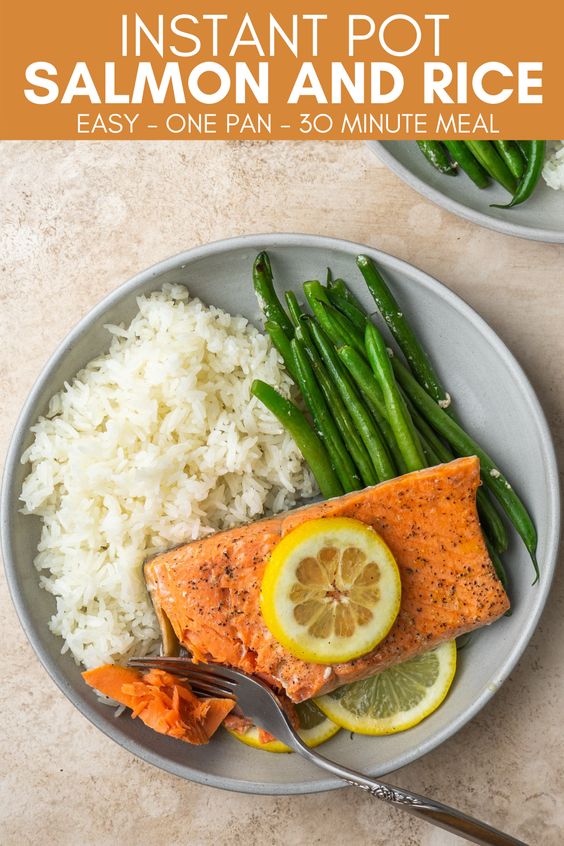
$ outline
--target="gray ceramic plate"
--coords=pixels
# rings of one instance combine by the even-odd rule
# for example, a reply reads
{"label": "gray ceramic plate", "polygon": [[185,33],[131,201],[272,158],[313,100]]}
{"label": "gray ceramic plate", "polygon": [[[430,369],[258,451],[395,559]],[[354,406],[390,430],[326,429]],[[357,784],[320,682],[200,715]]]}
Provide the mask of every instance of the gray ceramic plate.
{"label": "gray ceramic plate", "polygon": [[465,422],[506,469],[516,488],[522,492],[538,526],[542,582],[531,588],[532,569],[522,545],[514,538],[507,558],[515,613],[478,633],[460,657],[460,668],[448,698],[435,714],[407,733],[382,738],[354,737],[343,731],[323,748],[326,755],[373,774],[384,774],[412,761],[431,750],[463,726],[488,701],[514,667],[535,628],[549,591],[557,548],[559,524],[559,495],[555,457],[545,418],[529,382],[510,352],[483,320],[449,290],[419,270],[384,253],[355,244],[319,237],[292,235],[253,236],[216,243],[181,254],[148,269],[116,290],[86,316],[53,355],[32,391],[19,419],[9,452],[2,496],[1,527],[8,582],[23,626],[42,663],[68,698],[99,728],[129,750],[165,770],[202,783],[245,792],[289,794],[319,791],[341,786],[335,779],[327,778],[296,755],[272,755],[247,748],[223,732],[206,747],[195,748],[157,734],[125,715],[116,720],[111,709],[99,703],[82,681],[77,667],[68,655],[60,655],[61,641],[50,633],[46,625],[54,607],[53,598],[39,588],[33,564],[40,528],[39,520],[18,513],[18,497],[26,470],[19,458],[30,441],[29,428],[46,408],[49,398],[90,359],[107,349],[109,340],[103,324],[130,320],[136,310],[136,296],[158,288],[165,282],[181,282],[204,301],[259,321],[250,275],[252,262],[258,250],[269,249],[277,279],[287,286],[324,274],[326,267],[348,280],[368,308],[371,304],[353,261],[358,252],[368,252],[383,268],[420,335],[441,369]]}
{"label": "gray ceramic plate", "polygon": [[507,203],[508,194],[498,185],[480,191],[463,173],[455,178],[439,174],[425,159],[412,140],[385,142],[368,141],[368,146],[387,166],[419,193],[448,210],[473,222],[509,235],[555,243],[564,243],[564,192],[551,189],[541,180],[532,198],[522,205],[511,209],[501,209],[491,208],[491,203]]}

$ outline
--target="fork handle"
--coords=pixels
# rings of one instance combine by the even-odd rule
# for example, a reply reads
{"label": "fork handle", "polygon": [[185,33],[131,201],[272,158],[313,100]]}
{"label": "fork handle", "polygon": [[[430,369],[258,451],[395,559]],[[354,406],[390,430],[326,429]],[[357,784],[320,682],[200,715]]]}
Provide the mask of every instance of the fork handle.
{"label": "fork handle", "polygon": [[365,791],[379,799],[401,808],[411,814],[481,846],[528,846],[525,843],[451,807],[403,789],[381,782],[329,760],[300,742],[295,748],[306,758],[352,785]]}

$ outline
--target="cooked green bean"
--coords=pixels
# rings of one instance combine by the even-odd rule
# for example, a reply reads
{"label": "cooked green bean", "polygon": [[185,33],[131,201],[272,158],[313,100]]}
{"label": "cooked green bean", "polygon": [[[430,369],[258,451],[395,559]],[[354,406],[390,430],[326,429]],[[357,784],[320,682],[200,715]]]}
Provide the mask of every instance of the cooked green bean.
{"label": "cooked green bean", "polygon": [[477,455],[480,460],[483,481],[496,497],[522,539],[531,557],[537,580],[539,576],[539,571],[536,555],[538,539],[534,524],[524,505],[507,480],[490,457],[464,430],[457,422],[447,415],[444,411],[426,392],[403,364],[394,355],[392,365],[397,378],[411,400],[436,430],[462,455]]}
{"label": "cooked green bean", "polygon": [[454,460],[455,456],[447,445],[441,439],[418,411],[404,391],[400,389],[409,411],[415,426],[420,434],[429,444],[432,448],[434,453],[438,458],[441,463],[447,463]]}
{"label": "cooked green bean", "polygon": [[299,305],[298,306],[299,312],[295,312],[298,319],[295,332],[296,336],[304,345],[313,362],[314,358],[321,363],[321,361],[309,329],[308,323],[311,319],[310,316],[305,314]]}
{"label": "cooked green bean", "polygon": [[251,393],[269,409],[292,436],[319,484],[322,495],[327,498],[343,495],[343,488],[332,466],[326,450],[319,436],[313,431],[302,412],[291,402],[278,393],[274,388],[261,380],[255,380],[251,387]]}
{"label": "cooked green bean", "polygon": [[515,144],[516,143],[520,150],[525,160],[528,161],[531,153],[531,141],[521,140],[516,140]]}
{"label": "cooked green bean", "polygon": [[413,426],[408,419],[409,413],[399,390],[384,340],[381,334],[373,324],[367,322],[365,340],[369,362],[378,381],[384,397],[388,420],[398,445],[402,453],[408,471],[414,471],[427,466],[419,438]]}
{"label": "cooked green bean", "polygon": [[285,292],[285,297],[286,303],[292,322],[295,327],[299,326],[301,317],[303,313],[296,296],[293,291],[289,290]]}
{"label": "cooked green bean", "polygon": [[360,489],[362,485],[360,478],[340,434],[337,426],[318,384],[304,346],[300,340],[295,338],[290,342],[297,379],[301,392],[314,421],[318,433],[324,443],[334,468],[345,492],[349,492]]}
{"label": "cooked green bean", "polygon": [[364,485],[375,485],[378,480],[374,466],[362,439],[358,433],[358,429],[331,378],[314,343],[305,321],[304,320],[296,330],[296,336],[303,344],[307,353],[316,378],[327,403],[333,415],[359,473]]}
{"label": "cooked green bean", "polygon": [[512,200],[507,204],[503,206],[496,205],[496,207],[506,208],[510,208],[525,202],[532,194],[538,182],[541,175],[545,157],[546,145],[546,141],[530,141],[528,142],[521,142],[528,153],[525,171],[514,193]]}
{"label": "cooked green bean", "polygon": [[356,328],[364,334],[364,331],[367,318],[365,312],[340,293],[340,289],[333,285],[326,290],[333,306],[345,315]]}
{"label": "cooked green bean", "polygon": [[505,162],[509,170],[516,179],[520,180],[524,173],[526,165],[526,161],[519,147],[514,141],[500,140],[494,140],[493,143],[501,157]]}
{"label": "cooked green bean", "polygon": [[349,320],[347,316],[331,305],[321,304],[328,318],[328,322],[333,334],[336,339],[340,333],[346,344],[353,347],[361,355],[366,356],[366,353],[363,341],[363,332],[366,324],[366,320],[364,320],[362,332]]}
{"label": "cooked green bean", "polygon": [[480,487],[477,492],[476,498],[479,517],[485,533],[490,540],[497,553],[501,555],[507,550],[509,543],[509,539],[506,527],[496,507],[490,498],[490,494],[484,487]]}
{"label": "cooked green bean", "polygon": [[312,338],[301,307],[293,291],[286,291],[285,298],[292,321],[296,327],[295,336],[303,346],[309,358],[311,366],[325,400],[334,418],[339,431],[344,439],[357,471],[364,486],[376,484],[378,480],[371,459],[340,395],[333,383],[319,355]]}
{"label": "cooked green bean", "polygon": [[279,324],[290,340],[293,336],[293,326],[279,300],[274,288],[273,277],[269,255],[263,250],[256,258],[253,267],[253,279],[254,289],[261,309],[267,320],[271,320]]}
{"label": "cooked green bean", "polygon": [[313,370],[327,403],[330,408],[348,447],[350,453],[363,481],[365,486],[377,484],[378,480],[372,461],[355,424],[350,415],[346,405],[342,399],[331,378],[319,354],[305,320],[296,328],[296,336],[303,344],[309,357]]}
{"label": "cooked green bean", "polygon": [[357,264],[382,316],[410,366],[420,383],[431,396],[444,407],[448,407],[450,399],[424,350],[381,274],[368,256],[360,255],[357,259]]}
{"label": "cooked green bean", "polygon": [[314,315],[326,333],[330,331],[326,314],[322,306],[330,304],[327,289],[317,280],[311,280],[303,283],[303,288],[306,299],[309,306]]}
{"label": "cooked green bean", "polygon": [[364,315],[367,313],[360,302],[347,286],[343,279],[336,279],[328,287],[328,291],[331,289],[335,290],[337,294],[345,299],[350,303],[355,306],[360,313]]}
{"label": "cooked green bean", "polygon": [[[489,555],[496,573],[504,589],[507,591],[508,587],[508,581],[505,569],[501,558],[488,537],[485,533],[484,538]],[[510,616],[512,614],[510,609],[506,612],[506,616]]]}
{"label": "cooked green bean", "polygon": [[282,357],[286,368],[293,380],[297,382],[297,372],[294,363],[294,359],[291,348],[291,343],[281,326],[273,320],[267,320],[264,325],[267,332],[276,348]]}
{"label": "cooked green bean", "polygon": [[375,418],[393,457],[400,473],[407,473],[407,468],[401,452],[387,418],[387,411],[383,395],[379,385],[365,357],[359,355],[356,350],[349,346],[337,347],[337,353],[340,359],[344,364]]}
{"label": "cooked green bean", "polygon": [[354,326],[336,309],[332,305],[328,296],[328,291],[315,281],[311,281],[304,284],[304,292],[313,314],[324,331],[335,345],[347,344],[355,347],[360,352],[364,355],[364,346],[362,338]]}
{"label": "cooked green bean", "polygon": [[433,140],[431,141],[416,141],[417,145],[427,160],[432,164],[434,168],[444,174],[451,175],[456,175],[456,168],[450,160],[447,152],[440,142]]}
{"label": "cooked green bean", "polygon": [[453,159],[457,162],[460,167],[480,189],[484,189],[491,183],[488,174],[482,166],[476,159],[468,147],[462,141],[443,141]]}
{"label": "cooked green bean", "polygon": [[303,283],[303,289],[308,303],[313,311],[313,305],[319,301],[330,305],[330,300],[327,292],[327,288],[321,284],[318,280],[311,280]]}
{"label": "cooked green bean", "polygon": [[425,456],[427,465],[431,467],[441,464],[440,460],[429,443],[424,436],[420,436],[421,445]]}
{"label": "cooked green bean", "polygon": [[509,193],[514,194],[517,187],[517,181],[493,145],[488,141],[465,141],[471,152],[492,178],[503,186]]}
{"label": "cooked green bean", "polygon": [[358,352],[352,347],[347,345],[336,347],[337,354],[346,367],[348,371],[361,391],[369,402],[371,408],[376,412],[379,417],[387,419],[387,410],[383,394],[380,385],[375,376],[367,360],[366,356],[360,356]]}
{"label": "cooked green bean", "polygon": [[363,403],[340,360],[328,337],[318,325],[312,319],[310,327],[315,343],[331,377],[347,407],[372,460],[379,482],[396,477],[397,473],[384,442],[370,413]]}
{"label": "cooked green bean", "polygon": [[344,280],[341,278],[333,280],[333,278],[327,285],[327,291],[331,290],[331,289],[338,293],[342,296],[344,296],[347,289]]}

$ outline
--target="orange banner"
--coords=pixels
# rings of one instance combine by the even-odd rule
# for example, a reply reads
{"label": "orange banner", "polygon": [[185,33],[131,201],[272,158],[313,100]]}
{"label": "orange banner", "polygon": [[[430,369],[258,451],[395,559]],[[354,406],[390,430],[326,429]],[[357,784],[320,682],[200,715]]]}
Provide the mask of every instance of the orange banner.
{"label": "orange banner", "polygon": [[370,2],[254,2],[249,11],[233,0],[188,3],[148,0],[103,0],[94,5],[61,0],[53,4],[33,1],[3,5],[0,60],[1,80],[0,138],[9,139],[370,139],[466,137],[561,138],[563,133],[561,33],[562,11],[555,5],[552,25],[550,3],[525,17],[516,4],[476,0],[469,4],[413,0]]}

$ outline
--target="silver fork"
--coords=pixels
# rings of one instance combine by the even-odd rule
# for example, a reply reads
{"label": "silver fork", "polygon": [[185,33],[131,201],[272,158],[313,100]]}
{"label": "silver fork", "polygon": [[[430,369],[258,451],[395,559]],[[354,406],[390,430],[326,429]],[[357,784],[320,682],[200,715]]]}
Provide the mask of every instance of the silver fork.
{"label": "silver fork", "polygon": [[129,666],[140,669],[149,668],[162,669],[185,678],[196,695],[235,699],[241,712],[250,720],[311,762],[352,785],[361,788],[377,798],[401,808],[415,816],[482,846],[528,846],[523,842],[453,808],[409,791],[389,785],[343,766],[326,758],[305,744],[294,729],[276,697],[267,684],[258,678],[221,665],[192,663],[188,658],[153,657],[129,659]]}

